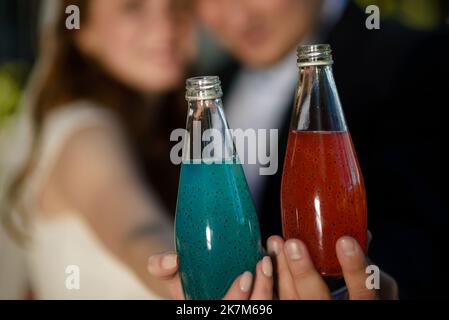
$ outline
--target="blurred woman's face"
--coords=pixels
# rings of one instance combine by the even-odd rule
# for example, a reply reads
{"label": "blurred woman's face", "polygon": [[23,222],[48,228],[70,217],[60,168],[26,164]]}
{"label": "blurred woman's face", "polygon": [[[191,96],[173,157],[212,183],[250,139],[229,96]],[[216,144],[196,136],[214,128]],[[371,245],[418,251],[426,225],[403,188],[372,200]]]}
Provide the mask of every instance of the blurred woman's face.
{"label": "blurred woman's face", "polygon": [[82,52],[95,60],[115,78],[126,85],[143,93],[161,93],[172,89],[180,83],[184,77],[187,64],[193,59],[195,47],[193,22],[189,8],[190,0],[90,0],[87,20],[77,35],[76,41]]}
{"label": "blurred woman's face", "polygon": [[206,27],[214,33],[223,46],[229,50],[235,57],[247,66],[263,67],[275,63],[293,49],[306,35],[313,27],[317,13],[322,1],[318,0],[197,0],[197,9],[199,16]]}

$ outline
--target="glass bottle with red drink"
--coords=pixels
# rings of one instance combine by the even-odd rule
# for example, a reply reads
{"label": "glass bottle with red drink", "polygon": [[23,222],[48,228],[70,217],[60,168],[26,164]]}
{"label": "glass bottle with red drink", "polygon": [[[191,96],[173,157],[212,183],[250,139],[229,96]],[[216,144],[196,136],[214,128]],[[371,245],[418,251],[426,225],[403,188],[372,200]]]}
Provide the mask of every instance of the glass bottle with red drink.
{"label": "glass bottle with red drink", "polygon": [[330,44],[301,46],[298,50],[298,64],[300,71],[300,78],[293,111],[282,180],[281,197],[283,231],[285,239],[296,238],[304,241],[308,248],[315,266],[323,277],[341,277],[341,270],[336,254],[336,241],[343,236],[351,236],[357,240],[366,252],[367,242],[367,216],[366,197],[363,179],[351,137],[347,127],[332,71],[333,58]]}

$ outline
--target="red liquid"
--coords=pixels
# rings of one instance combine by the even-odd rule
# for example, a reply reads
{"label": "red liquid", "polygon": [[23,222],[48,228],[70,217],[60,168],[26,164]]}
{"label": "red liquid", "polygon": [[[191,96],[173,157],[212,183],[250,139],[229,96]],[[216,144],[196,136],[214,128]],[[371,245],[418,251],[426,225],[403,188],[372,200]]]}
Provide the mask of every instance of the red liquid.
{"label": "red liquid", "polygon": [[307,246],[317,270],[324,276],[341,276],[341,269],[337,259],[335,250],[336,240],[345,235],[355,237],[366,253],[367,223],[366,196],[363,180],[349,132],[318,132],[290,131],[282,182],[281,199],[283,230],[285,239],[296,238],[302,240]]}

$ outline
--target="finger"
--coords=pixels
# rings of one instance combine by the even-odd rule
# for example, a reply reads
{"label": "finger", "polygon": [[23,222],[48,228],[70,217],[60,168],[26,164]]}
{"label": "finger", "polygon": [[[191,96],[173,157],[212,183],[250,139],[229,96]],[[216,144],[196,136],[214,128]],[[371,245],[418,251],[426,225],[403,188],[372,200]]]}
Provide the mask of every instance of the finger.
{"label": "finger", "polygon": [[245,272],[237,278],[231,286],[227,293],[223,299],[224,300],[248,300],[250,296],[252,287],[253,277],[251,272]]}
{"label": "finger", "polygon": [[148,270],[151,275],[163,281],[169,290],[170,294],[174,299],[179,300],[183,300],[184,296],[178,270],[179,263],[177,253],[167,253],[157,254],[150,257],[148,263]]}
{"label": "finger", "polygon": [[352,300],[372,300],[377,298],[377,294],[376,290],[367,289],[366,281],[367,277],[366,270],[367,266],[363,250],[362,249],[356,240],[350,237],[341,237],[336,244],[336,250],[338,259],[342,268],[343,275],[348,289],[349,297]]}
{"label": "finger", "polygon": [[326,284],[320,274],[315,268],[312,260],[304,243],[296,239],[292,239],[285,242],[284,250],[287,257],[287,261],[290,272],[292,276],[295,287],[300,299],[311,300],[327,300],[331,299],[331,294]]}
{"label": "finger", "polygon": [[384,272],[381,272],[380,281],[380,286],[381,290],[379,292],[379,298],[382,300],[398,300],[399,298],[399,292],[397,283],[394,278],[393,278],[388,274]]}
{"label": "finger", "polygon": [[273,269],[272,262],[270,257],[266,256],[257,264],[256,269],[256,277],[251,297],[251,300],[272,300],[273,296]]}
{"label": "finger", "polygon": [[162,280],[168,280],[176,276],[178,269],[178,257],[176,253],[167,252],[169,253],[156,254],[151,256],[148,261],[148,270],[150,274]]}
{"label": "finger", "polygon": [[288,267],[287,259],[284,252],[284,241],[281,237],[277,236],[273,236],[268,239],[267,244],[268,253],[272,257],[275,267],[275,273],[277,288],[277,295],[279,299],[284,300],[295,300],[299,298],[294,285],[293,280]]}

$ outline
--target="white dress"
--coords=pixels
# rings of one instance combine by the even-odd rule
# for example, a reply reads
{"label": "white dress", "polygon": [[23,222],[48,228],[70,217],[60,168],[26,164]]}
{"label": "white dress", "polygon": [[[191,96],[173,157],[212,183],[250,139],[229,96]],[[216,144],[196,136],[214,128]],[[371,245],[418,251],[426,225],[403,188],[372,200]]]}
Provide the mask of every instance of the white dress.
{"label": "white dress", "polygon": [[[80,212],[64,212],[50,217],[42,213],[36,201],[36,194],[46,180],[66,140],[77,131],[96,124],[107,125],[116,125],[113,115],[88,102],[78,102],[59,109],[48,116],[45,122],[40,150],[37,160],[37,166],[32,175],[27,181],[24,199],[27,211],[32,213],[30,234],[31,240],[26,252],[28,275],[33,294],[36,299],[156,299],[160,298],[146,287],[129,268],[111,253],[106,248],[98,238]],[[151,195],[155,210],[163,211],[156,198]]]}

